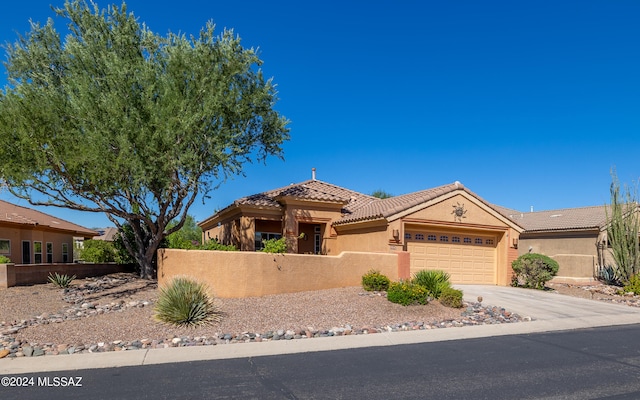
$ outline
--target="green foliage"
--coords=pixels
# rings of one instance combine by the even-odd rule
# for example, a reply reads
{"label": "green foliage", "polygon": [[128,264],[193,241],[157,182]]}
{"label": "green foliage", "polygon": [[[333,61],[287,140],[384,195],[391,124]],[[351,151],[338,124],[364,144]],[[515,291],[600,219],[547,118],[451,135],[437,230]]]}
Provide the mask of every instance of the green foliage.
{"label": "green foliage", "polygon": [[362,284],[363,288],[367,291],[385,291],[388,289],[390,282],[389,278],[382,274],[377,270],[372,269],[362,276]]}
{"label": "green foliage", "polygon": [[53,273],[49,273],[48,279],[50,283],[52,283],[60,288],[65,288],[69,287],[71,283],[76,277],[75,275],[71,276],[64,274],[59,274],[57,272]]}
{"label": "green foliage", "polygon": [[409,281],[402,281],[398,282],[390,282],[387,292],[387,299],[392,302],[406,306],[411,305],[423,305],[428,303],[428,297],[429,295],[426,289],[422,286]]}
{"label": "green foliage", "polygon": [[129,224],[123,224],[114,237],[113,243],[115,251],[115,261],[119,264],[129,264],[136,265],[136,267],[140,272],[140,267],[132,253],[127,248],[126,242],[130,244],[128,245],[132,248],[133,254],[137,253],[137,247],[135,243],[135,239],[132,228]]}
{"label": "green foliage", "polygon": [[443,290],[450,287],[450,275],[444,271],[438,270],[421,270],[414,274],[412,281],[416,284],[420,285],[426,289],[430,296],[436,299],[440,297]]}
{"label": "green foliage", "polygon": [[379,189],[370,194],[372,195],[371,196],[381,199],[384,199],[393,197],[393,195],[381,189]]}
{"label": "green foliage", "polygon": [[[178,230],[170,234],[166,238],[168,248],[185,249],[194,249],[199,247],[202,237],[202,229],[198,226],[194,217],[190,215],[188,215],[185,220],[183,226]],[[168,225],[168,230],[176,226],[178,222],[173,222]]]}
{"label": "green foliage", "polygon": [[201,250],[207,250],[230,251],[238,251],[238,249],[233,245],[224,245],[218,242],[218,241],[214,239],[205,242],[196,249]]}
{"label": "green foliage", "polygon": [[3,255],[0,255],[0,264],[6,264],[11,263],[11,260],[7,257]]}
{"label": "green foliage", "polygon": [[102,240],[85,240],[83,243],[83,248],[79,249],[79,259],[86,262],[97,263],[106,263],[115,262],[116,258],[116,250],[113,243]]}
{"label": "green foliage", "polygon": [[268,239],[263,241],[263,247],[262,252],[271,253],[286,253],[287,249],[286,237],[282,237],[278,239]]}
{"label": "green foliage", "polygon": [[597,274],[597,279],[604,283],[608,285],[613,285],[620,286],[620,277],[618,271],[618,269],[610,265],[606,265],[608,266],[599,267]]}
{"label": "green foliage", "polygon": [[[50,18],[45,25],[33,23],[30,32],[18,37],[17,42],[6,46],[7,85],[0,89],[0,140],[11,145],[0,148],[0,177],[9,192],[36,205],[50,205],[78,210],[105,213],[118,229],[130,224],[133,240],[123,235],[123,246],[140,267],[143,278],[153,278],[155,253],[165,237],[180,229],[195,198],[208,193],[228,178],[242,173],[246,162],[282,156],[282,144],[289,139],[288,121],[273,109],[278,98],[275,83],[264,77],[260,68],[262,62],[254,49],[243,47],[238,35],[230,29],[218,34],[210,22],[196,35],[190,36],[172,33],[162,36],[153,32],[122,4],[101,10],[95,3],[78,0],[67,0],[63,7],[53,9],[66,28],[61,35]],[[167,227],[174,219],[178,223],[172,228]]]}
{"label": "green foliage", "polygon": [[544,289],[546,282],[552,279],[558,272],[559,266],[556,261],[545,255],[534,253],[530,253],[519,256],[512,264],[512,268],[515,273],[513,282],[513,286],[519,286],[527,288]]}
{"label": "green foliage", "polygon": [[640,295],[640,275],[633,275],[629,280],[627,284],[624,286],[623,290],[626,294],[631,292],[635,294],[636,295]]}
{"label": "green foliage", "polygon": [[463,291],[459,290],[449,287],[445,287],[442,291],[439,298],[439,302],[443,305],[455,308],[459,308],[463,307]]}
{"label": "green foliage", "polygon": [[189,278],[183,277],[176,277],[169,282],[166,286],[160,288],[160,293],[154,311],[154,317],[157,321],[180,327],[193,327],[210,324],[219,321],[221,317],[221,313],[209,295],[207,286]]}
{"label": "green foliage", "polygon": [[621,280],[626,282],[633,276],[640,272],[640,244],[638,239],[640,232],[640,220],[638,214],[637,189],[632,191],[629,187],[626,186],[624,196],[621,192],[620,185],[614,172],[612,170],[612,183],[610,189],[611,199],[610,210],[607,209],[607,239],[610,246],[613,259],[616,264],[616,271],[619,275]]}

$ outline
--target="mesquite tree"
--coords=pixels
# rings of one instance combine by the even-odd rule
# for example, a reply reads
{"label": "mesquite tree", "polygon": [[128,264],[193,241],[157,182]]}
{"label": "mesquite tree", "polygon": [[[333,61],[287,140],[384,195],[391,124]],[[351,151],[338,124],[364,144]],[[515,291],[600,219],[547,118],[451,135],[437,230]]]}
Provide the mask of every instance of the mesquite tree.
{"label": "mesquite tree", "polygon": [[128,225],[134,234],[124,244],[141,268],[141,276],[151,278],[154,274],[153,260],[158,246],[167,235],[181,228],[195,199],[215,188],[229,176],[241,174],[244,163],[254,160],[264,161],[268,156],[282,157],[282,143],[288,139],[287,120],[274,110],[277,92],[271,80],[265,80],[259,68],[262,63],[255,51],[241,46],[239,37],[228,29],[216,36],[213,23],[208,23],[196,37],[172,34],[161,36],[150,30],[122,5],[99,9],[97,4],[74,0],[52,10],[68,23],[68,33],[61,35],[54,27],[52,18],[44,25],[32,23],[30,31],[14,43],[6,45],[8,84],[0,93],[0,137],[4,144],[0,149],[0,180],[11,193],[36,205],[48,205],[105,214],[119,228]]}

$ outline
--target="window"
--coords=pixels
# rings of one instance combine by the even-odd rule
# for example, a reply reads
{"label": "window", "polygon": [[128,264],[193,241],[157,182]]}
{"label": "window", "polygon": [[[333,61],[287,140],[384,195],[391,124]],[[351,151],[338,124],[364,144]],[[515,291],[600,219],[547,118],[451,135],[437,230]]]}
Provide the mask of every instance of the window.
{"label": "window", "polygon": [[7,256],[11,254],[10,248],[11,250],[10,240],[2,239],[0,239],[0,253],[1,255],[5,255]]}
{"label": "window", "polygon": [[492,245],[494,244],[494,240],[492,239],[486,239],[485,242],[486,245]]}
{"label": "window", "polygon": [[69,262],[69,257],[68,250],[69,252],[69,247],[68,243],[62,243],[62,262],[67,263],[65,262]]}
{"label": "window", "polygon": [[419,234],[415,234],[415,239],[418,240],[424,240],[424,234],[417,233]]}
{"label": "window", "polygon": [[464,243],[467,244],[471,244],[472,242],[471,238],[467,237],[466,236],[463,240]]}
{"label": "window", "polygon": [[263,249],[264,248],[263,243],[263,241],[268,240],[275,239],[279,239],[283,236],[279,233],[271,232],[256,232],[255,235],[255,250],[258,251]]}
{"label": "window", "polygon": [[449,237],[445,235],[441,235],[440,238],[440,242],[449,242]]}
{"label": "window", "polygon": [[411,239],[412,237],[410,233],[405,233],[404,238],[407,239]]}
{"label": "window", "polygon": [[482,245],[483,243],[483,242],[482,238],[475,238],[474,244],[475,243],[477,245]]}
{"label": "window", "polygon": [[428,234],[428,239],[426,240],[431,241],[436,241],[437,237],[435,236],[437,235],[431,234],[429,236]]}
{"label": "window", "polygon": [[460,243],[460,237],[454,236],[451,239],[451,241],[454,243]]}
{"label": "window", "polygon": [[53,243],[49,242],[47,242],[46,245],[46,262],[49,263],[53,263]]}
{"label": "window", "polygon": [[42,264],[42,242],[38,241],[34,241],[34,263],[37,264]]}

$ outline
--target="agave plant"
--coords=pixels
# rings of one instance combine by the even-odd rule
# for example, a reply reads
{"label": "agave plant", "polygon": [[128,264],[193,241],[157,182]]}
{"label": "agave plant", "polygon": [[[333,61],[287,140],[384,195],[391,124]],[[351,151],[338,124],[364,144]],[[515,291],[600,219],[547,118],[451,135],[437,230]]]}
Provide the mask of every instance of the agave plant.
{"label": "agave plant", "polygon": [[157,321],[180,327],[192,327],[214,323],[220,320],[221,314],[219,310],[208,293],[208,289],[206,285],[186,277],[176,277],[165,286],[160,289],[160,293],[155,306],[155,312],[154,317]]}
{"label": "agave plant", "polygon": [[75,279],[76,279],[76,275],[71,276],[64,274],[58,274],[57,272],[53,273],[50,272],[48,278],[49,281],[60,288],[66,288],[70,286],[71,282]]}
{"label": "agave plant", "polygon": [[620,285],[620,275],[617,269],[610,265],[599,267],[598,272],[598,279],[608,285]]}

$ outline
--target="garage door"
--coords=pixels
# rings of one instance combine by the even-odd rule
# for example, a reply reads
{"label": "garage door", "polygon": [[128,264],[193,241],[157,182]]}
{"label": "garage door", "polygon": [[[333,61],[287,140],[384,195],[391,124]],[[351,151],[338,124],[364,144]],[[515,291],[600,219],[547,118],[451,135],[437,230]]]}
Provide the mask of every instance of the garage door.
{"label": "garage door", "polygon": [[496,284],[496,255],[495,238],[451,233],[408,232],[405,237],[407,241],[407,250],[410,254],[410,268],[412,274],[424,269],[435,269],[442,270],[450,274],[452,283],[467,284]]}

